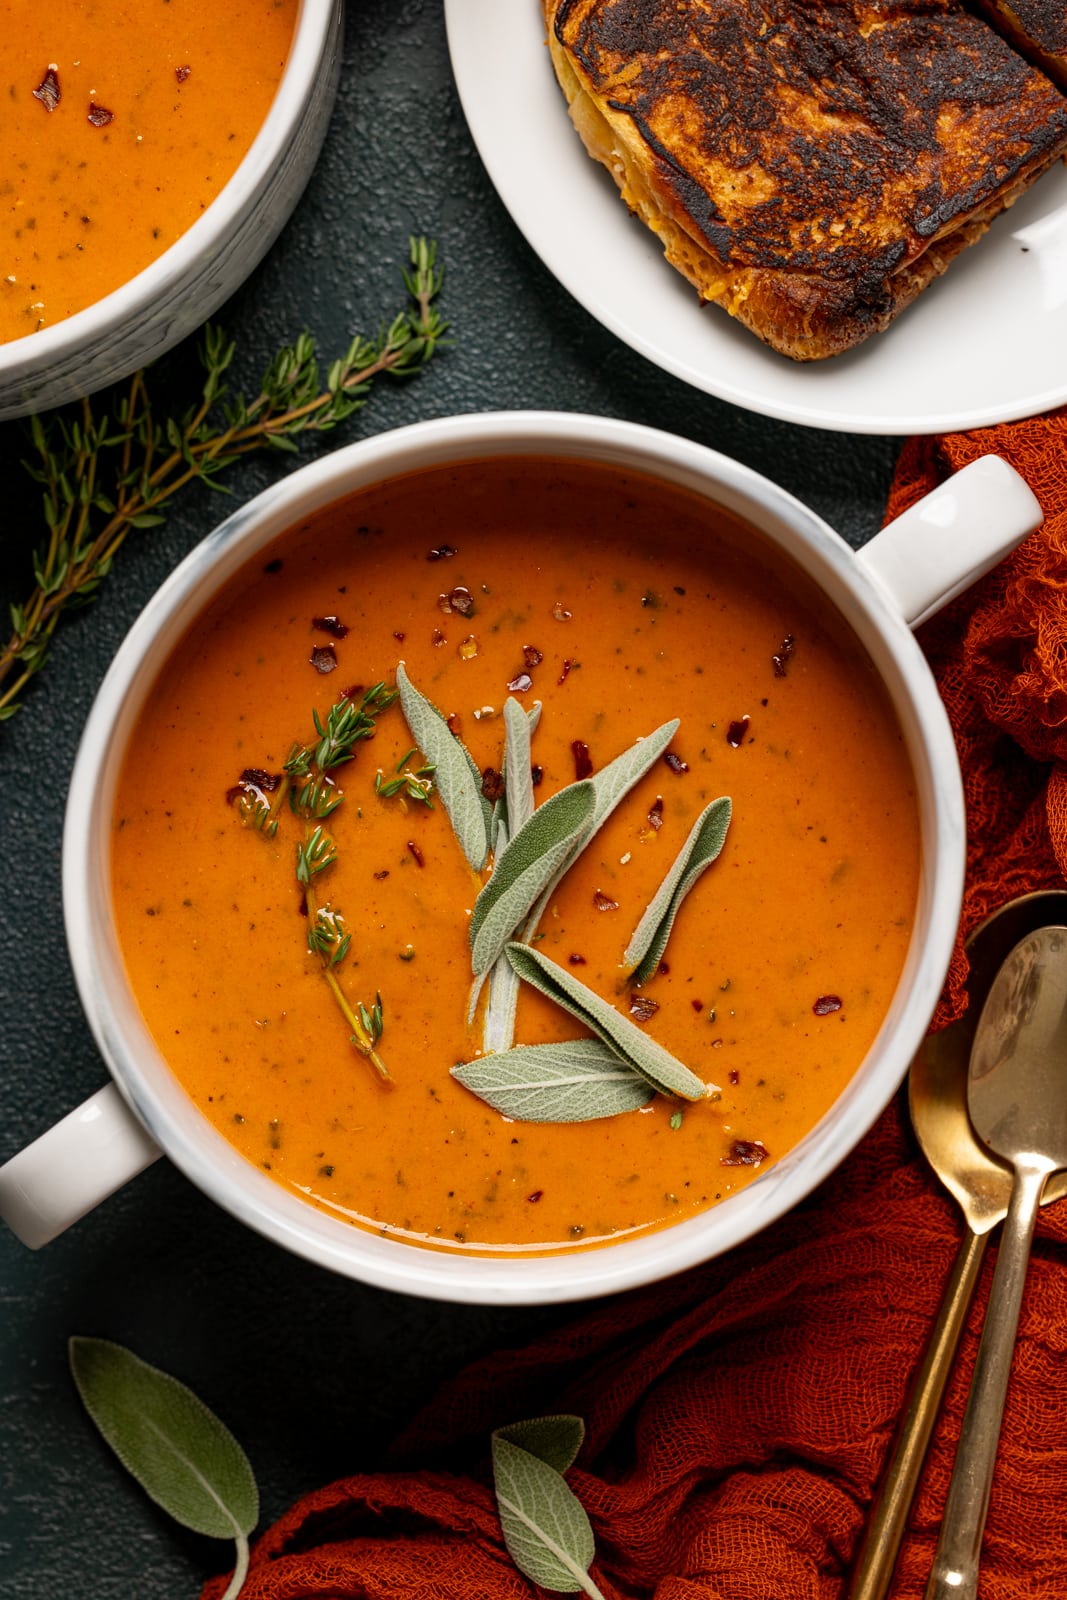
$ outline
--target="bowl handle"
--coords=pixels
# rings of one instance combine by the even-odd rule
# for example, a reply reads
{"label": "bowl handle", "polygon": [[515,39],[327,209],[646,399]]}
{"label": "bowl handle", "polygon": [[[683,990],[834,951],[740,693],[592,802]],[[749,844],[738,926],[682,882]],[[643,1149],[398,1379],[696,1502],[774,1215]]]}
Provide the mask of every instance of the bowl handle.
{"label": "bowl handle", "polygon": [[109,1083],[0,1167],[0,1217],[29,1248],[41,1248],[162,1155],[113,1084]]}
{"label": "bowl handle", "polygon": [[880,531],[857,552],[857,560],[913,628],[918,626],[999,562],[1044,521],[1042,508],[1024,479],[1001,457],[987,454],[966,466]]}

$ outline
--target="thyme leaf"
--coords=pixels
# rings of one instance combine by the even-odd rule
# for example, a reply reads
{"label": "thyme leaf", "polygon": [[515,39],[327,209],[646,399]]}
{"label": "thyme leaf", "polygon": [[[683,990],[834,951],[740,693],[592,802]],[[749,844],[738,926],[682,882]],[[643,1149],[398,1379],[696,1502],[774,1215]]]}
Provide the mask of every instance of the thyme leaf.
{"label": "thyme leaf", "polygon": [[47,662],[51,640],[61,617],[94,599],[129,532],[158,526],[171,499],[191,482],[222,490],[221,478],[241,457],[263,448],[294,451],[302,434],[328,433],[364,406],[375,381],[383,376],[406,377],[416,374],[446,342],[447,326],[434,305],[444,280],[434,244],[422,237],[409,240],[409,265],[402,275],[408,303],[374,339],[357,334],[322,378],[313,337],[305,332],[273,357],[254,396],[231,393],[227,377],[237,349],[218,326],[206,325],[201,338],[200,359],[204,374],[199,397],[181,412],[153,396],[147,371],[140,371],[106,400],[85,397],[79,405],[29,419],[31,453],[23,465],[41,487],[43,519],[47,533],[32,558],[34,586],[24,604],[10,606],[10,634],[0,648],[0,722],[16,714],[21,693]]}

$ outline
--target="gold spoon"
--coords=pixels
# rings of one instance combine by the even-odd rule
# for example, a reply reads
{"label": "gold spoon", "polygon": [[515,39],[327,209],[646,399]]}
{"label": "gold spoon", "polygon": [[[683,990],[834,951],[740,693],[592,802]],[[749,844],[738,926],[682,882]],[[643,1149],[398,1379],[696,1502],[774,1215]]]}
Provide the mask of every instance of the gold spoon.
{"label": "gold spoon", "polygon": [[[848,1600],[883,1600],[890,1583],[942,1397],[972,1301],[991,1229],[1006,1216],[1012,1190],[1012,1170],[982,1147],[973,1132],[966,1107],[968,1064],[981,1008],[1004,959],[1023,937],[1037,928],[1067,922],[1067,891],[1042,891],[1013,899],[983,922],[966,943],[970,966],[967,984],[970,1003],[964,1016],[946,1029],[925,1038],[909,1072],[909,1107],[914,1129],[929,1164],[962,1208],[965,1231],[922,1362],[912,1381],[893,1451],[866,1529],[848,1593]],[[1041,1204],[1067,1196],[1067,1173],[1049,1179]]]}
{"label": "gold spoon", "polygon": [[982,1008],[971,1052],[968,1080],[968,1106],[974,1128],[987,1146],[1012,1164],[1014,1179],[944,1514],[938,1547],[926,1593],[927,1600],[975,1600],[981,1547],[1032,1240],[1042,1196],[1049,1178],[1067,1169],[1067,926],[1046,926],[1024,936],[1005,959]]}

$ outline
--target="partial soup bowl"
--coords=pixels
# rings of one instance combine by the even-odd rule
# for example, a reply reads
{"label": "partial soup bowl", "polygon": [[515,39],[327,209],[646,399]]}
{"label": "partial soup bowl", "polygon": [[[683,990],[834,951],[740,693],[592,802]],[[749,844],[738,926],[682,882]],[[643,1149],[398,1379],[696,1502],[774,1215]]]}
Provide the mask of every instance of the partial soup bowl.
{"label": "partial soup bowl", "polygon": [[300,0],[291,46],[279,86],[259,132],[233,174],[201,216],[158,258],[119,287],[79,312],[35,333],[0,344],[0,420],[27,415],[78,399],[126,376],[160,356],[198,328],[235,292],[265,255],[293,211],[311,175],[324,140],[339,78],[344,0]]}
{"label": "partial soup bowl", "polygon": [[[958,474],[855,552],[816,514],[765,477],[699,444],[632,423],[573,414],[518,412],[467,416],[417,424],[354,444],[296,472],[233,514],[175,569],[132,627],[104,680],[87,723],[72,777],[63,844],[63,889],[68,942],[81,1003],[113,1081],[0,1168],[0,1214],[28,1245],[42,1246],[163,1152],[217,1204],[279,1245],[340,1274],[390,1290],[455,1302],[532,1304],[586,1299],[654,1281],[721,1254],[751,1237],[805,1198],[853,1149],[896,1092],[933,1014],[953,947],[964,881],[965,816],[959,768],[949,721],[912,628],[988,569],[1043,520],[1029,487],[1002,459],[987,456]],[[276,1182],[239,1153],[208,1122],[176,1080],[149,1034],[129,987],[115,926],[109,868],[115,794],[124,753],[157,674],[192,622],[226,582],[278,536],[354,491],[431,468],[468,466],[508,456],[601,464],[685,491],[740,520],[809,575],[829,613],[836,613],[866,651],[894,710],[914,776],[921,840],[921,864],[911,937],[899,982],[873,1043],[833,1105],[795,1146],[723,1203],[656,1231],[570,1252],[511,1257],[436,1250],[374,1233],[316,1208]]]}

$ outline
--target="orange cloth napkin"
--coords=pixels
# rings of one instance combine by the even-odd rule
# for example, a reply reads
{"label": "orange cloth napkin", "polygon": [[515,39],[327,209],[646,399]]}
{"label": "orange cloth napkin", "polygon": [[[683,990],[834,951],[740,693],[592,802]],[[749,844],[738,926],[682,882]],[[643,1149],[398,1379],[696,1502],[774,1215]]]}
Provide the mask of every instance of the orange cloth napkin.
{"label": "orange cloth napkin", "polygon": [[[854,1153],[808,1201],[743,1247],[699,1269],[604,1303],[546,1339],[478,1362],[449,1383],[395,1445],[388,1471],[341,1480],[304,1498],[258,1540],[242,1600],[354,1597],[384,1600],[525,1600],[537,1593],[506,1556],[493,1500],[487,1445],[492,1428],[528,1416],[567,1410],[585,1417],[588,1438],[569,1481],[590,1515],[598,1544],[593,1574],[607,1600],[840,1600],[914,1367],[926,1340],[961,1233],[960,1217],[919,1156],[900,1096]],[[888,511],[895,515],[952,471],[984,452],[1003,453],[1029,481],[1045,508],[1047,521],[1010,559],[924,628],[921,638],[953,722],[964,772],[969,820],[969,870],[961,937],[1001,902],[1025,890],[1066,886],[1067,859],[1067,412],[977,432],[909,442],[901,456]],[[1056,1600],[1067,1586],[1067,1206],[1042,1213],[1026,1292],[983,1556],[982,1600]],[[891,1591],[897,1600],[919,1600],[930,1568],[991,1270],[989,1261]],[[943,1026],[963,1010],[966,960],[960,943],[935,1023]],[[208,1582],[202,1600],[220,1600],[226,1579]]]}

